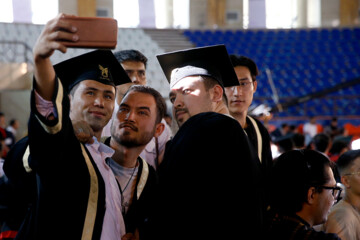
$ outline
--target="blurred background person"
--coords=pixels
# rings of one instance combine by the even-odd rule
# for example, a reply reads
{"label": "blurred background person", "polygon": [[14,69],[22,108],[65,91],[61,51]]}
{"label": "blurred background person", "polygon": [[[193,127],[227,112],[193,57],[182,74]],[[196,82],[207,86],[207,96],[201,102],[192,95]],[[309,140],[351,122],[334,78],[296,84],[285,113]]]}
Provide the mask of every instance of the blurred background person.
{"label": "blurred background person", "polygon": [[340,156],[336,164],[338,167],[341,177],[341,181],[345,189],[345,193],[343,199],[332,208],[324,227],[325,232],[336,233],[343,240],[349,240],[360,239],[360,169],[360,150],[350,150]]}
{"label": "blurred background person", "polygon": [[324,223],[326,220],[330,209],[337,200],[341,192],[341,188],[337,186],[329,159],[322,154],[314,150],[293,150],[283,153],[274,163],[271,182],[270,210],[269,227],[266,233],[267,239],[278,239],[282,240],[289,239],[330,239],[339,240],[340,238],[335,234],[320,232],[316,231],[313,226]]}

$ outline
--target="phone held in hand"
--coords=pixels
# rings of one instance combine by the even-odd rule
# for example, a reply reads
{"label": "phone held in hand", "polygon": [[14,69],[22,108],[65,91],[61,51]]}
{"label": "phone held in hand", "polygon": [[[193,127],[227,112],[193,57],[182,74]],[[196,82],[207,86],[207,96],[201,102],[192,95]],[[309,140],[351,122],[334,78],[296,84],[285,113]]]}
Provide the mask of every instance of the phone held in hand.
{"label": "phone held in hand", "polygon": [[79,40],[77,42],[73,42],[63,41],[64,45],[71,48],[94,48],[111,49],[115,49],[117,42],[117,35],[118,29],[117,24],[117,20],[112,18],[96,17],[84,17],[70,16],[66,16],[63,18],[67,21],[71,22],[71,24],[77,28],[77,35],[79,36]]}

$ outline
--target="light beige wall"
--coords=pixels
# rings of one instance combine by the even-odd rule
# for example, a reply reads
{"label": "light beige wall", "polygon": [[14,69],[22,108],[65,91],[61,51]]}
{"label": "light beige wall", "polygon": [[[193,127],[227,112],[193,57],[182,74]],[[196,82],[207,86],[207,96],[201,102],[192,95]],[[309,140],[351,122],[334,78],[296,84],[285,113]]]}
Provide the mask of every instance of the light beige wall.
{"label": "light beige wall", "polygon": [[307,26],[307,0],[297,0],[298,17],[297,26],[298,27],[303,28]]}
{"label": "light beige wall", "polygon": [[232,28],[243,28],[243,1],[241,0],[227,0],[226,11],[235,11],[239,13],[239,21],[237,22],[226,22],[227,27]]}
{"label": "light beige wall", "polygon": [[[216,0],[190,0],[190,28],[214,28],[218,27],[227,28],[242,28],[243,2],[242,0],[222,0],[220,1]],[[227,23],[226,18],[226,11],[236,11],[240,13],[240,22]]]}
{"label": "light beige wall", "polygon": [[109,15],[107,16],[109,17],[113,17],[113,0],[96,0],[96,8],[99,9],[105,9],[107,10]]}
{"label": "light beige wall", "polygon": [[77,1],[71,0],[58,0],[59,6],[59,12],[80,16],[95,16],[96,14],[96,9],[104,9],[108,10],[109,17],[113,17],[113,0],[75,0]]}
{"label": "light beige wall", "polygon": [[339,13],[340,5],[340,0],[322,0],[321,5],[321,26],[324,27],[328,27],[337,26],[339,25],[339,21],[340,11]]}
{"label": "light beige wall", "polygon": [[[358,25],[360,21],[359,11],[360,7],[360,0],[320,0],[320,11],[319,11],[317,27],[325,27],[354,25]],[[226,6],[225,17],[226,15],[226,11],[238,11],[240,14],[240,21],[235,23],[228,23],[225,18],[224,25],[216,24],[216,17],[219,13],[211,12],[208,5],[208,0],[190,0],[190,28],[205,28],[210,29],[214,27],[214,25],[222,26],[224,28],[230,28],[241,29],[243,25],[243,0],[226,0]],[[309,21],[309,7],[319,0],[297,0],[298,10],[298,20],[297,27],[308,27]]]}
{"label": "light beige wall", "polygon": [[190,4],[189,2],[190,8],[190,13],[189,15],[190,19],[189,24],[190,28],[206,28],[207,26],[207,0],[190,0]]}
{"label": "light beige wall", "polygon": [[59,6],[59,12],[68,14],[73,15],[77,15],[78,13],[77,8],[78,10],[77,1],[69,0],[58,0]]}

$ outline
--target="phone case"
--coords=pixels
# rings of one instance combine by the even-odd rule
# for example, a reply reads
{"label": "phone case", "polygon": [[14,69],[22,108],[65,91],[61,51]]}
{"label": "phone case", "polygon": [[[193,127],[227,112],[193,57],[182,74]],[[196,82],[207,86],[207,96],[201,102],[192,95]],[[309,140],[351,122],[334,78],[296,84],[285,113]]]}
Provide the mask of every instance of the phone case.
{"label": "phone case", "polygon": [[65,19],[71,22],[73,26],[77,26],[77,33],[79,36],[79,41],[75,42],[63,42],[67,47],[78,48],[96,48],[115,49],[117,42],[117,34],[118,30],[117,23],[116,19],[111,18],[93,17],[86,17],[66,16]]}

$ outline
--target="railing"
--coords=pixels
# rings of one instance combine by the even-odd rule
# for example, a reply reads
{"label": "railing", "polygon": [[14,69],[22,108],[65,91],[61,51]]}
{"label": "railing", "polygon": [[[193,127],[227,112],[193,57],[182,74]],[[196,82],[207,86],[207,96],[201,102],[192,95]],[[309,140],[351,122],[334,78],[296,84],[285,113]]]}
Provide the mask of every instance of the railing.
{"label": "railing", "polygon": [[[344,95],[340,96],[323,96],[320,98],[318,98],[320,101],[329,100],[334,103],[329,110],[329,112],[323,112],[319,113],[316,117],[320,123],[327,122],[334,116],[338,116],[339,122],[344,123],[349,122],[355,125],[360,125],[360,115],[355,114],[359,111],[354,111],[356,113],[350,112],[347,114],[338,114],[338,109],[354,109],[352,108],[360,109],[359,101],[360,97],[352,95]],[[284,109],[283,112],[287,114],[278,115],[279,112],[275,113],[269,121],[273,124],[278,125],[284,122],[291,124],[297,124],[308,121],[310,117],[306,114],[301,116],[293,116],[289,113],[289,109]],[[313,102],[309,101],[309,102],[305,101],[301,106],[299,105],[303,112],[308,113],[310,109],[314,107]],[[264,103],[273,101],[271,97],[254,97],[254,101]],[[347,106],[342,105],[340,100],[346,100]],[[293,107],[297,107],[295,104]]]}
{"label": "railing", "polygon": [[25,42],[17,41],[0,41],[0,62],[5,63],[22,63],[24,62],[33,65],[32,58],[32,49]]}

